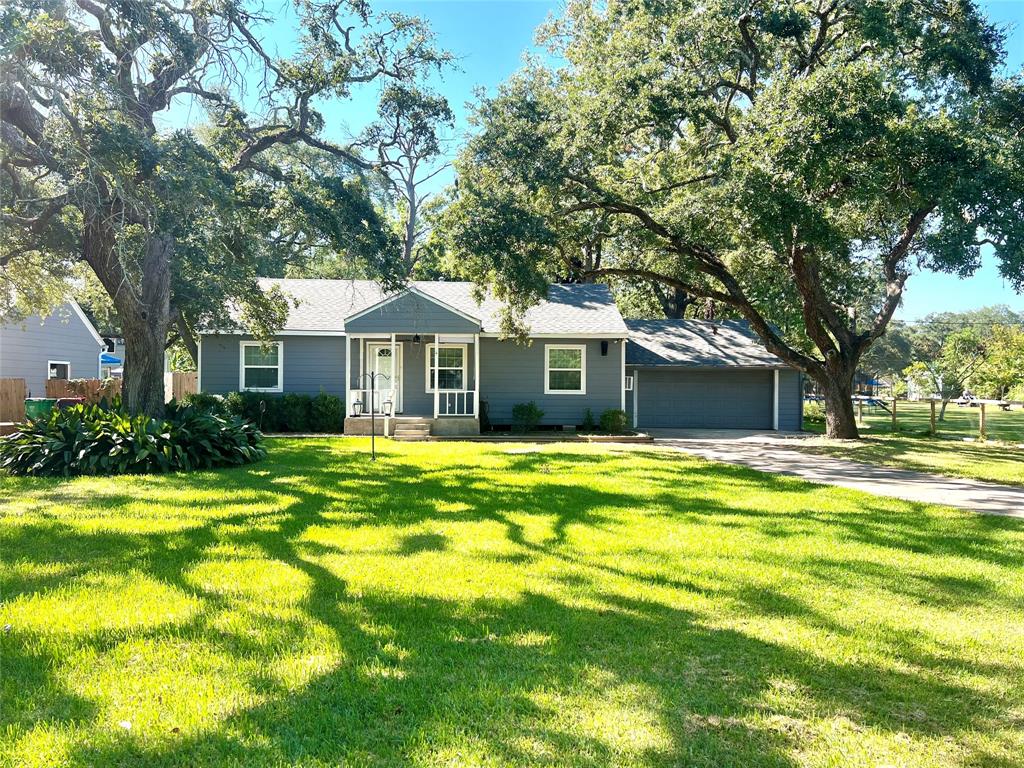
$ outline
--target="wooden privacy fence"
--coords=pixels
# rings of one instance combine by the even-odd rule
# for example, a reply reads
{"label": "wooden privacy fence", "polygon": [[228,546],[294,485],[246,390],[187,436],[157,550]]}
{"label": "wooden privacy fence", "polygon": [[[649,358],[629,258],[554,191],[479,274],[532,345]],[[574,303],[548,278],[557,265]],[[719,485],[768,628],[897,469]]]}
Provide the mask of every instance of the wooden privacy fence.
{"label": "wooden privacy fence", "polygon": [[[25,421],[25,401],[27,389],[25,379],[17,378],[2,378],[0,382],[0,424]],[[0,435],[5,433],[2,426],[0,426]]]}
{"label": "wooden privacy fence", "polygon": [[165,400],[170,401],[171,399],[180,400],[184,395],[198,392],[198,381],[196,372],[189,372],[175,371],[165,373]]}
{"label": "wooden privacy fence", "polygon": [[87,403],[97,403],[104,399],[110,400],[115,396],[120,395],[122,390],[122,381],[118,379],[49,379],[46,383],[46,397],[51,398],[62,398],[79,397],[84,398]]}

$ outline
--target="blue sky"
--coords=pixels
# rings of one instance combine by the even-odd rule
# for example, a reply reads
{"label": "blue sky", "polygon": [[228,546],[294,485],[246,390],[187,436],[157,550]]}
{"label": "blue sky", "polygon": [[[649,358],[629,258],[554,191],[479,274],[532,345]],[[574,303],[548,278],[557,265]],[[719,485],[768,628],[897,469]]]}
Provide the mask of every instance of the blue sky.
{"label": "blue sky", "polygon": [[[532,48],[534,31],[550,13],[557,13],[561,3],[556,0],[389,0],[385,2],[373,2],[374,8],[400,11],[427,19],[436,33],[439,45],[455,54],[459,60],[459,70],[445,76],[436,86],[447,97],[458,117],[458,128],[448,145],[450,155],[457,151],[460,136],[466,129],[466,103],[472,101],[475,87],[492,90],[522,65],[524,52]],[[908,283],[899,317],[914,320],[932,311],[954,311],[1001,303],[1024,311],[1024,297],[1016,294],[998,274],[990,248],[984,255],[984,265],[974,277],[964,280],[948,275],[925,273],[914,275]],[[989,0],[982,3],[992,21],[1009,27],[1009,66],[1016,71],[1024,64],[1024,0]],[[332,133],[355,132],[373,118],[375,94],[371,89],[355,99],[325,112]]]}

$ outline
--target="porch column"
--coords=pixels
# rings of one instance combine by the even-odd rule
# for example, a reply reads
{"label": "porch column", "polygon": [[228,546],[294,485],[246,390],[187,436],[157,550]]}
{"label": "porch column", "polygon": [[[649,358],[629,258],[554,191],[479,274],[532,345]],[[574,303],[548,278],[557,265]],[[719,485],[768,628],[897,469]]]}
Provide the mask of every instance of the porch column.
{"label": "porch column", "polygon": [[475,333],[474,339],[474,415],[479,422],[480,416],[480,400],[479,396],[480,390],[480,385],[479,381],[480,373],[480,333]]}
{"label": "porch column", "polygon": [[626,379],[626,350],[627,340],[624,338],[620,340],[621,348],[620,388],[621,392],[621,396],[620,411],[621,409],[624,413],[626,409],[626,391],[625,387]]}
{"label": "porch column", "polygon": [[[392,333],[390,338],[391,366],[392,372],[390,386],[390,399],[392,403],[391,411],[395,411],[397,404],[397,396],[398,386],[397,378],[399,373],[396,354],[396,334]],[[390,413],[385,411],[384,433],[388,436],[389,421]]]}
{"label": "porch column", "polygon": [[343,406],[344,410],[343,417],[347,418],[351,410],[350,394],[351,386],[350,355],[351,340],[347,333],[343,338],[345,347],[344,360],[344,373],[345,379],[343,389]]}
{"label": "porch column", "polygon": [[435,368],[438,351],[439,336],[435,333],[433,352],[428,351],[429,360],[428,361],[428,370],[434,370],[433,417],[436,420],[439,416],[439,382]]}

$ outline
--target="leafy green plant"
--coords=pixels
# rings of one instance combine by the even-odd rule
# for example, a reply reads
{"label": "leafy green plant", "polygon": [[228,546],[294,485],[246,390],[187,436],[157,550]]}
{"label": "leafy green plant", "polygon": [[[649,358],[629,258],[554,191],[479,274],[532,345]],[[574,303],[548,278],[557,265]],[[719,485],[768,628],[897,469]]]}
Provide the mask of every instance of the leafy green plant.
{"label": "leafy green plant", "polygon": [[[231,392],[226,395],[224,399],[225,406],[229,414],[253,422],[263,431],[268,432],[280,431],[281,427],[280,409],[278,405],[280,401],[279,397],[253,392]],[[261,412],[261,402],[264,406]]]}
{"label": "leafy green plant", "polygon": [[804,403],[803,413],[804,421],[810,423],[824,424],[825,420],[825,409],[821,402],[812,400]]}
{"label": "leafy green plant", "polygon": [[325,432],[330,433],[342,431],[344,420],[344,408],[341,398],[321,391],[319,395],[312,399],[310,412],[310,428],[315,432]]}
{"label": "leafy green plant", "polygon": [[187,407],[195,408],[198,411],[213,413],[222,416],[228,415],[228,411],[223,397],[209,393],[201,392],[185,394],[179,402],[175,403],[169,404],[169,408],[175,405],[182,408]]}
{"label": "leafy green plant", "polygon": [[627,431],[628,427],[628,417],[624,410],[616,409],[608,409],[603,411],[600,417],[600,426],[603,431],[614,434],[620,434]]}
{"label": "leafy green plant", "polygon": [[280,399],[280,414],[283,425],[284,431],[299,432],[308,432],[310,428],[312,398],[307,395],[291,393],[283,395]]}
{"label": "leafy green plant", "polygon": [[173,407],[165,419],[152,419],[142,415],[132,416],[96,405],[78,405],[51,411],[47,417],[26,422],[16,433],[0,440],[0,468],[17,475],[56,476],[166,472],[245,464],[259,460],[266,455],[262,434],[253,424],[233,417],[227,418],[192,407]]}
{"label": "leafy green plant", "polygon": [[544,411],[533,401],[526,403],[520,403],[513,406],[512,411],[513,430],[522,433],[531,431],[537,427],[544,416]]}
{"label": "leafy green plant", "polygon": [[590,432],[596,430],[597,424],[594,415],[591,409],[589,407],[585,409],[583,420],[581,426],[581,431]]}

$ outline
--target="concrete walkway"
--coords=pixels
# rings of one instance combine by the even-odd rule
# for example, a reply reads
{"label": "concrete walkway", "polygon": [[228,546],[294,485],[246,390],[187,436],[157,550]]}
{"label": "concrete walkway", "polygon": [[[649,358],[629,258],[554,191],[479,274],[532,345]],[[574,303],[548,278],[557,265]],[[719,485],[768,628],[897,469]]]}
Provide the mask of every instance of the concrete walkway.
{"label": "concrete walkway", "polygon": [[811,482],[842,487],[917,502],[953,506],[987,514],[1003,515],[1024,519],[1024,488],[943,476],[868,464],[802,452],[786,446],[805,437],[797,434],[731,431],[687,430],[649,430],[655,439],[654,446],[678,450],[710,460],[746,466],[757,470],[794,476]]}

